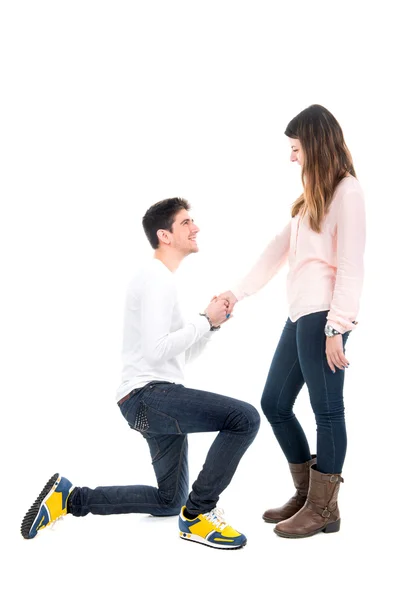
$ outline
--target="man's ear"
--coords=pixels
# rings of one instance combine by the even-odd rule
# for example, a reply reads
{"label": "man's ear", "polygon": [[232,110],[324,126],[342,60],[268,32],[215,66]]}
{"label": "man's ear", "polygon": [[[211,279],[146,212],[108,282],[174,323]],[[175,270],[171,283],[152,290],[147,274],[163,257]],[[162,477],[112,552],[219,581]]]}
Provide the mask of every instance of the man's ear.
{"label": "man's ear", "polygon": [[162,229],[158,229],[160,230],[157,230],[157,236],[160,242],[162,242],[165,244],[169,245],[171,242],[169,234],[170,232],[167,231]]}

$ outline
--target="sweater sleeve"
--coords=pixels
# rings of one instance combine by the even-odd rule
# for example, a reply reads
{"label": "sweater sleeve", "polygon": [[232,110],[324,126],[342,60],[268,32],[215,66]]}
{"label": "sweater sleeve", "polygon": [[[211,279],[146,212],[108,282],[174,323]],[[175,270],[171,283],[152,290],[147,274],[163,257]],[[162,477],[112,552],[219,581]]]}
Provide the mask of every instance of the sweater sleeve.
{"label": "sweater sleeve", "polygon": [[[185,363],[191,363],[200,356],[212,338],[215,334],[217,333],[209,330],[205,335],[193,344],[186,350],[185,357]],[[206,319],[203,317],[205,321]]]}
{"label": "sweater sleeve", "polygon": [[154,365],[172,358],[182,353],[199,340],[209,331],[209,324],[206,318],[199,315],[190,320],[181,328],[173,332],[170,331],[173,312],[176,301],[176,292],[175,285],[170,277],[149,277],[144,285],[141,301],[141,335],[143,355],[148,363]]}
{"label": "sweater sleeve", "polygon": [[355,329],[355,320],[357,316],[362,288],[364,272],[363,260],[365,245],[366,230],[364,198],[361,190],[351,190],[344,195],[338,209],[337,232],[337,270],[333,296],[329,312],[327,316],[327,322],[339,332],[343,333]]}
{"label": "sweater sleeve", "polygon": [[280,269],[284,264],[288,258],[290,246],[291,221],[286,226],[268,245],[248,274],[244,278],[230,289],[239,301],[240,300],[255,293],[265,286]]}

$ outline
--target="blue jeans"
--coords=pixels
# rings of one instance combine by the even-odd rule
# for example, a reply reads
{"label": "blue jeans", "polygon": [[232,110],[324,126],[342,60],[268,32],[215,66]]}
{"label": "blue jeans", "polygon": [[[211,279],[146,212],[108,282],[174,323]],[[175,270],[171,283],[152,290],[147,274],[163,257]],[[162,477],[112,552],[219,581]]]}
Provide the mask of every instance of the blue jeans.
{"label": "blue jeans", "polygon": [[[327,311],[308,314],[294,323],[288,318],[271,364],[261,401],[262,408],[289,463],[302,463],[311,459],[309,446],[304,432],[293,411],[295,400],[306,382],[317,427],[317,470],[324,473],[341,473],[345,457],[347,442],[343,399],[344,371],[337,368],[332,372],[327,362],[325,353],[326,337],[324,333]],[[342,335],[344,347],[349,333]]]}
{"label": "blue jeans", "polygon": [[[84,516],[89,513],[104,515],[122,513],[149,513],[155,516],[178,515],[184,503],[191,513],[198,514],[212,510],[217,504],[220,495],[230,482],[243,455],[256,436],[260,423],[259,412],[250,404],[213,393],[187,388],[180,384],[152,382],[138,390],[134,390],[120,406],[121,411],[131,428],[141,433],[148,444],[159,488],[143,485],[100,487],[93,489],[85,487],[77,488],[72,492],[68,505],[69,512],[76,516]],[[210,448],[203,467],[196,480],[188,498],[188,449],[187,434],[196,432],[219,432]]]}

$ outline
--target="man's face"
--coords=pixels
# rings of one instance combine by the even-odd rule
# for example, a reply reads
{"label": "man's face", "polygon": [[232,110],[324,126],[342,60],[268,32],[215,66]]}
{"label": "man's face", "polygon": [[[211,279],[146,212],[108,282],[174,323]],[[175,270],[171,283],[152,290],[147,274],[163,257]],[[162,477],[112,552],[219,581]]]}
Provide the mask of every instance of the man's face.
{"label": "man's face", "polygon": [[189,213],[186,209],[182,209],[177,213],[172,226],[172,232],[167,232],[170,247],[175,249],[182,253],[182,255],[186,256],[192,253],[198,252],[198,248],[196,238],[197,234],[200,230],[194,222]]}

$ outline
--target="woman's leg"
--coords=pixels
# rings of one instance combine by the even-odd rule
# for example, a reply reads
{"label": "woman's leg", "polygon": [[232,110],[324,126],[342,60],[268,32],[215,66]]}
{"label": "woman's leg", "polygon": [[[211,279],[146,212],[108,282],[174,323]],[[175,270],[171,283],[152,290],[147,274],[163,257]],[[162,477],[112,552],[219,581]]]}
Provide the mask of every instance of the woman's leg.
{"label": "woman's leg", "polygon": [[285,325],[271,364],[261,401],[262,410],[270,423],[277,440],[289,463],[299,464],[310,460],[311,458],[309,446],[304,432],[293,411],[295,401],[304,383],[304,379],[299,360],[296,336],[297,324],[288,319]]}
{"label": "woman's leg", "polygon": [[[341,474],[346,452],[347,442],[346,430],[344,413],[343,390],[345,374],[343,370],[337,369],[334,374],[328,366],[325,352],[326,348],[326,337],[324,331],[326,321],[327,311],[323,311],[304,316],[299,319],[297,329],[297,343],[301,368],[306,382],[317,425],[317,471],[324,473]],[[345,333],[342,338],[345,346],[349,334]]]}

